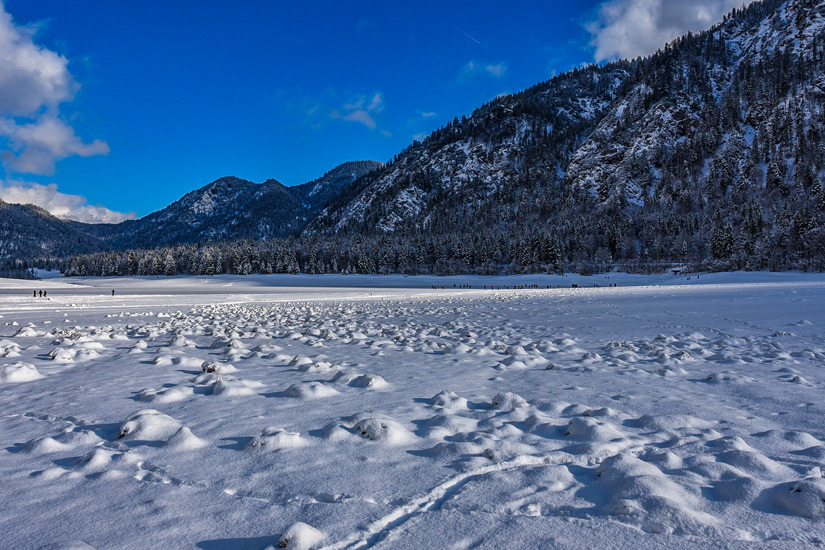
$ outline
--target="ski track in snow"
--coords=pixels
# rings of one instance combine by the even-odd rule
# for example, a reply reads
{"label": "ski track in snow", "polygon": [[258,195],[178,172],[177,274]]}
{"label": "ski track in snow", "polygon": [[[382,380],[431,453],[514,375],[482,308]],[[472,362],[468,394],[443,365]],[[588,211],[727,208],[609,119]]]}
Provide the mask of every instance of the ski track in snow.
{"label": "ski track in snow", "polygon": [[[824,279],[800,274],[772,284],[749,284],[749,274],[719,285],[517,290],[300,289],[286,293],[251,291],[242,279],[233,280],[232,294],[185,294],[180,281],[156,283],[157,293],[128,294],[128,283],[115,301],[87,295],[55,295],[49,302],[10,296],[0,307],[0,432],[0,470],[6,490],[0,524],[10,548],[36,548],[82,541],[94,548],[141,547],[258,548],[279,543],[289,548],[341,549],[443,547],[622,546],[642,537],[676,547],[825,544],[825,410],[820,395],[825,386]],[[127,501],[129,522],[121,521]],[[582,535],[581,521],[593,526]]]}

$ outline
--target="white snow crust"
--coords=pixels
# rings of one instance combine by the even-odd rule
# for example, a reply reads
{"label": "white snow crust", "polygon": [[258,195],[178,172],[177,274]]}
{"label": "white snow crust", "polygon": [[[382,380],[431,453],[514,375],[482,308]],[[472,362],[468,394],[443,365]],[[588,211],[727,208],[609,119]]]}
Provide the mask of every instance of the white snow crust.
{"label": "white snow crust", "polygon": [[[323,276],[198,277],[0,281],[0,527],[2,548],[348,548],[799,548],[825,545],[825,275],[793,272],[653,275],[479,277]],[[31,285],[49,289],[48,299],[32,298]]]}

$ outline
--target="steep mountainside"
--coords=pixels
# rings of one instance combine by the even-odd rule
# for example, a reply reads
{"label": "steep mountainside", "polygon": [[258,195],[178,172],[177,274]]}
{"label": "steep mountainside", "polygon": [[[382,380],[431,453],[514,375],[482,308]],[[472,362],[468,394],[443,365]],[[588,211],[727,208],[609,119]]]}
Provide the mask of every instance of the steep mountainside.
{"label": "steep mountainside", "polygon": [[72,228],[43,209],[32,205],[8,204],[0,199],[0,260],[8,261],[18,258],[31,258],[49,256],[65,256],[73,254],[92,252],[102,250],[103,246],[94,238]]}
{"label": "steep mountainside", "polygon": [[314,218],[328,202],[346,190],[361,176],[382,167],[383,163],[372,161],[351,161],[339,165],[317,179],[290,189]]}
{"label": "steep mountainside", "polygon": [[494,247],[532,233],[536,242],[550,240],[547,258],[540,251],[518,261],[523,265],[552,263],[557,255],[573,262],[651,259],[697,261],[715,258],[734,267],[777,267],[805,261],[825,246],[822,184],[825,153],[825,3],[813,0],[766,0],[735,11],[707,32],[684,36],[648,58],[574,70],[518,94],[499,98],[402,152],[392,163],[366,176],[332,202],[304,232],[311,238],[334,234],[399,233],[406,242],[417,235],[449,235],[472,243],[467,254],[473,262],[473,249]]}
{"label": "steep mountainside", "polygon": [[512,213],[514,192],[525,178],[534,174],[541,178],[539,195],[552,192],[552,185],[560,180],[572,148],[594,129],[614,100],[618,89],[629,76],[631,64],[623,62],[569,73],[515,95],[502,98],[480,108],[469,118],[456,119],[450,124],[398,155],[393,162],[361,179],[351,189],[334,200],[308,228],[307,233],[325,232],[412,229],[426,227],[438,222],[433,213],[461,212],[465,221],[473,223],[484,210],[500,206]]}

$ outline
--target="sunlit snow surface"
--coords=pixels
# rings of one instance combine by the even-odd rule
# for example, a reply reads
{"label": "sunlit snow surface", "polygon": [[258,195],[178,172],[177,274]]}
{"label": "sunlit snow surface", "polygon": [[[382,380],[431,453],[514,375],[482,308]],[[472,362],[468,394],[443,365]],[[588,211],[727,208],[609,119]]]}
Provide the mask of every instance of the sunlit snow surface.
{"label": "sunlit snow surface", "polygon": [[[5,548],[362,548],[492,548],[799,547],[825,544],[825,275],[756,273],[677,276],[438,278],[337,276],[93,279],[54,279],[37,282],[0,281],[0,547]],[[553,289],[483,290],[483,286],[533,284]],[[32,298],[32,289],[48,289],[48,298]]]}

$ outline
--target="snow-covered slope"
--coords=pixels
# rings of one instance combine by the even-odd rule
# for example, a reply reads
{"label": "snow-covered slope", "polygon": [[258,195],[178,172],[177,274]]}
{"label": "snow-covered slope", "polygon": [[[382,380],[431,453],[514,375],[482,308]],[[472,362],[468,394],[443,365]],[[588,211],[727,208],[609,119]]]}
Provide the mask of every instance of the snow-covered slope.
{"label": "snow-covered slope", "polygon": [[86,253],[106,248],[97,239],[71,227],[41,208],[31,205],[10,204],[0,200],[0,261],[21,258],[44,257],[58,257],[80,253]]}
{"label": "snow-covered slope", "polygon": [[468,241],[470,235],[487,235],[484,241],[530,239],[530,232],[552,240],[567,262],[622,260],[703,261],[711,257],[724,266],[759,268],[806,264],[810,257],[825,254],[825,133],[821,132],[825,117],[825,4],[812,0],[764,0],[736,10],[709,31],[683,36],[648,58],[578,69],[520,93],[496,99],[399,154],[393,163],[355,183],[351,191],[334,200],[304,232],[311,236],[339,233],[396,232],[400,243],[423,235]]}
{"label": "snow-covered slope", "polygon": [[[566,178],[575,193],[583,190],[602,202],[608,199],[600,194],[600,186],[606,185],[608,197],[621,189],[625,199],[635,205],[644,205],[646,197],[666,198],[674,192],[661,168],[675,155],[699,154],[707,162],[709,173],[699,175],[693,183],[700,184],[722,177],[718,172],[731,170],[723,185],[733,185],[749,177],[748,166],[758,161],[753,158],[753,139],[770,140],[769,134],[784,125],[792,105],[792,122],[806,134],[812,121],[820,121],[823,115],[822,88],[824,72],[821,62],[815,61],[825,33],[825,6],[820,2],[793,0],[778,7],[775,1],[754,6],[758,13],[749,17],[734,17],[711,29],[700,38],[686,37],[676,41],[649,62],[638,82],[627,94],[618,98],[606,116],[570,160]],[[798,85],[791,87],[781,85],[760,94],[759,87],[766,87],[765,77],[754,74],[754,68],[761,65],[763,70],[778,71],[790,82],[795,71],[805,72]],[[696,61],[705,52],[720,52],[717,60],[696,67]],[[788,150],[786,155],[790,170],[800,163],[799,151]],[[710,122],[716,135],[711,143],[697,143],[697,138],[705,139]]]}
{"label": "snow-covered slope", "polygon": [[[399,155],[393,163],[359,181],[353,189],[332,202],[310,226],[307,233],[326,231],[333,232],[374,228],[384,231],[427,225],[434,211],[447,211],[457,204],[472,209],[507,194],[517,186],[520,178],[537,169],[551,176],[542,183],[548,186],[556,180],[566,164],[564,148],[594,127],[611,104],[618,88],[627,77],[629,63],[616,63],[608,66],[574,71],[520,93],[497,100],[479,109],[470,117],[455,121]],[[510,198],[503,206],[512,209],[516,206]],[[537,147],[543,150],[540,157],[533,155]]]}
{"label": "snow-covered slope", "polygon": [[343,163],[318,179],[296,187],[287,187],[273,179],[258,184],[236,177],[224,177],[186,195],[163,209],[139,219],[111,225],[72,224],[75,228],[101,238],[108,246],[119,249],[154,247],[173,244],[244,239],[264,239],[297,234],[330,198],[337,195],[359,177],[382,164],[365,160]]}

